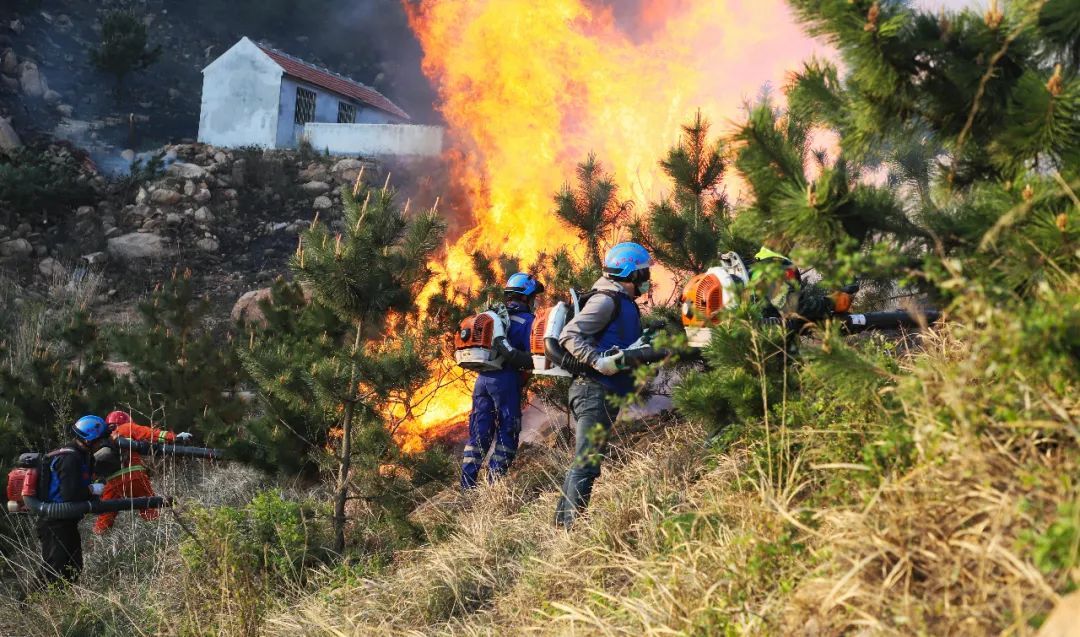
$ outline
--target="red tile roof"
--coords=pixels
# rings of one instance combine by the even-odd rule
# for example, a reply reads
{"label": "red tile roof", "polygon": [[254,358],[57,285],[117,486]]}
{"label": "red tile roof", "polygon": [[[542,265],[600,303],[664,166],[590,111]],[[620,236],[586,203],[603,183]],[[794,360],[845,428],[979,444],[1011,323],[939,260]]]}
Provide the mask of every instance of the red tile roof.
{"label": "red tile roof", "polygon": [[285,74],[341,95],[350,97],[403,119],[412,120],[407,113],[376,90],[343,76],[315,66],[272,48],[259,44],[259,48],[284,70]]}

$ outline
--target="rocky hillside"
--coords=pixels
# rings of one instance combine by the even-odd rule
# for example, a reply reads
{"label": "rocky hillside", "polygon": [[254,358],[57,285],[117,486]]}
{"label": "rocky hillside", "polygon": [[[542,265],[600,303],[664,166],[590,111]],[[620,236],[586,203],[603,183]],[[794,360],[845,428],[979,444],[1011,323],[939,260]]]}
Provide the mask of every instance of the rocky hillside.
{"label": "rocky hillside", "polygon": [[48,287],[93,272],[104,275],[102,303],[126,302],[138,297],[177,268],[188,269],[203,280],[206,293],[218,299],[221,313],[227,313],[232,301],[245,290],[264,284],[283,271],[285,262],[295,246],[300,229],[307,226],[316,213],[332,224],[341,216],[341,187],[353,185],[362,168],[371,179],[380,179],[380,169],[373,161],[251,149],[229,150],[198,144],[180,144],[163,147],[159,164],[144,181],[104,179],[83,155],[65,146],[54,145],[45,152],[49,162],[79,162],[80,180],[92,189],[96,203],[78,206],[58,219],[45,216],[24,219],[11,227],[0,225],[0,269],[31,292],[44,293]]}
{"label": "rocky hillside", "polygon": [[[201,69],[245,35],[357,79],[380,90],[421,122],[433,120],[433,93],[419,69],[419,47],[411,35],[401,4],[395,0],[369,0],[360,4],[343,0],[285,0],[220,2],[216,0],[102,0],[94,3],[77,0],[6,0],[0,4],[0,119],[6,119],[24,141],[63,139],[90,150],[103,169],[118,169],[124,165],[119,156],[123,149],[145,150],[196,137],[202,84]],[[130,10],[146,25],[149,46],[161,46],[161,57],[146,71],[130,74],[119,88],[113,78],[93,67],[89,53],[100,44],[102,17],[116,9]],[[0,123],[0,147],[4,147],[5,125]]]}

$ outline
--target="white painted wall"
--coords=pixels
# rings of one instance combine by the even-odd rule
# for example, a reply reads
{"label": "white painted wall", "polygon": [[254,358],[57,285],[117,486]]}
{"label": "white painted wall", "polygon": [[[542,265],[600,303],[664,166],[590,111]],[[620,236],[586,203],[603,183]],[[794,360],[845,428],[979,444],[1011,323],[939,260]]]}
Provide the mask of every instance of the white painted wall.
{"label": "white painted wall", "polygon": [[304,135],[316,150],[321,152],[327,149],[331,155],[391,156],[437,156],[442,153],[443,131],[442,127],[432,126],[389,124],[359,124],[309,123],[304,125]]}
{"label": "white painted wall", "polygon": [[254,145],[273,148],[276,144],[282,69],[258,48],[255,44],[245,37],[205,68],[198,141],[216,146],[235,147]]}

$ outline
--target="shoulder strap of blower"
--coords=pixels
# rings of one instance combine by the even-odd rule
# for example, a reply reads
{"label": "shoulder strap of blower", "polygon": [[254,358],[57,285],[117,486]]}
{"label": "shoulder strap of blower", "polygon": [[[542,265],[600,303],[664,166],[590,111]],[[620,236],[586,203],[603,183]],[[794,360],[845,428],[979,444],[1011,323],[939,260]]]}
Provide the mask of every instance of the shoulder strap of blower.
{"label": "shoulder strap of blower", "polygon": [[578,298],[578,309],[583,309],[586,305],[589,299],[597,295],[602,295],[608,297],[613,301],[614,305],[612,312],[608,320],[597,334],[604,333],[618,318],[621,311],[621,301],[619,293],[609,290],[599,290],[593,289],[581,294]]}

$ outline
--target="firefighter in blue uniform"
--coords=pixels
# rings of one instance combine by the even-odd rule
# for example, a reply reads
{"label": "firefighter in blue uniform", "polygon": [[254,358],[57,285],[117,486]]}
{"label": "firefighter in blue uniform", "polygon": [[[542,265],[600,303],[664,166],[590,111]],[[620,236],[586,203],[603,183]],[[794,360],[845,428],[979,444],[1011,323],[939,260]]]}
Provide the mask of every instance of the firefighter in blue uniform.
{"label": "firefighter in blue uniform", "polygon": [[[86,501],[101,494],[102,484],[90,484],[94,467],[94,452],[102,448],[109,439],[108,426],[102,418],[91,414],[78,419],[72,428],[74,439],[68,444],[46,455],[47,475],[41,477],[43,483],[39,492],[44,494],[43,501],[53,503]],[[41,518],[37,523],[37,533],[41,544],[43,564],[43,576],[47,585],[56,582],[71,583],[77,579],[83,567],[81,540],[78,526],[80,519],[53,519]]]}
{"label": "firefighter in blue uniform", "polygon": [[510,320],[505,340],[494,344],[503,354],[505,362],[501,370],[480,372],[474,386],[472,409],[469,420],[469,438],[464,450],[461,485],[465,490],[476,487],[479,470],[494,440],[495,446],[488,464],[489,483],[506,474],[516,454],[521,424],[525,372],[532,369],[532,360],[529,350],[529,338],[534,316],[532,312],[534,300],[545,288],[532,274],[516,273],[509,277],[504,288],[504,297]]}
{"label": "firefighter in blue uniform", "polygon": [[600,474],[600,467],[610,431],[618,415],[618,408],[608,398],[625,396],[634,390],[634,379],[624,350],[642,336],[640,313],[635,299],[649,291],[651,258],[647,250],[637,243],[623,242],[610,249],[604,259],[604,274],[582,298],[582,307],[565,326],[559,340],[568,353],[587,367],[587,371],[573,380],[569,392],[569,404],[575,420],[575,457],[566,477],[556,512],[556,524],[564,528],[571,527],[576,516],[587,507],[595,480]]}

